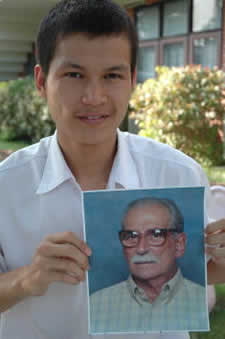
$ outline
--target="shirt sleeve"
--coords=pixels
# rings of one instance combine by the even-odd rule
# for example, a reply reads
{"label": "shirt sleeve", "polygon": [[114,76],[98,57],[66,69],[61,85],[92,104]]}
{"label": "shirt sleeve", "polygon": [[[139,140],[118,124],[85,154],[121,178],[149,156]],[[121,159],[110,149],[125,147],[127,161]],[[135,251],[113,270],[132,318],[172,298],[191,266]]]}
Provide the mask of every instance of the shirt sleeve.
{"label": "shirt sleeve", "polygon": [[200,184],[205,187],[204,202],[204,224],[205,228],[210,222],[209,213],[209,207],[211,203],[211,196],[210,185],[207,177],[202,168],[201,171],[201,179]]}
{"label": "shirt sleeve", "polygon": [[[204,227],[206,228],[207,225],[213,221],[209,216],[209,208],[211,201],[212,197],[211,196],[210,185],[207,177],[202,168],[201,171],[201,186],[202,184],[205,188],[204,201]],[[206,262],[208,263],[211,258],[211,256],[207,254],[206,255]]]}

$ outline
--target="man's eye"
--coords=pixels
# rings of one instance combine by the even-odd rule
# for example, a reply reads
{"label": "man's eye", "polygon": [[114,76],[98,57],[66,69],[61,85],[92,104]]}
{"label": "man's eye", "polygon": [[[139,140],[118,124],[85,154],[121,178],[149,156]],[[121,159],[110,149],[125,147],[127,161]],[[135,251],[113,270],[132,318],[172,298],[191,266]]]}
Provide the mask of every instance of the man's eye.
{"label": "man's eye", "polygon": [[80,73],[76,72],[67,72],[66,75],[67,77],[72,78],[78,78],[76,79],[82,78],[82,75]]}
{"label": "man's eye", "polygon": [[138,235],[137,233],[131,233],[130,235],[129,233],[129,238],[135,239],[139,236]]}
{"label": "man's eye", "polygon": [[122,76],[119,74],[115,73],[111,73],[107,75],[106,78],[111,79],[122,79]]}
{"label": "man's eye", "polygon": [[137,236],[137,234],[135,233],[130,232],[132,233],[125,233],[124,236],[124,240],[135,239]]}
{"label": "man's eye", "polygon": [[158,238],[163,236],[163,232],[159,230],[154,230],[156,231],[152,232],[153,237]]}

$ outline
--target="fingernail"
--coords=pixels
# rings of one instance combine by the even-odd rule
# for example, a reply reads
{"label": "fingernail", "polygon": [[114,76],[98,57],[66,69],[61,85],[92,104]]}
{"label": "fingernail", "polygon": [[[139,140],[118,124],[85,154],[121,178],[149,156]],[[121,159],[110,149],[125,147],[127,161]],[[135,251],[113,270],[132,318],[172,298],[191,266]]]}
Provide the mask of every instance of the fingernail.
{"label": "fingernail", "polygon": [[89,249],[88,247],[86,252],[88,256],[91,256],[92,252],[90,248]]}

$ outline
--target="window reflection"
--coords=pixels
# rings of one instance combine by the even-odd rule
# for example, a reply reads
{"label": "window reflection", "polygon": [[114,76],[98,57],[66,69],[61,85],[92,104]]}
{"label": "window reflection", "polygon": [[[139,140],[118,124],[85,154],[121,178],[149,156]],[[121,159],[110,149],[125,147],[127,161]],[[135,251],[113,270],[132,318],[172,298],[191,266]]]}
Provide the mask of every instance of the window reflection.
{"label": "window reflection", "polygon": [[194,63],[196,64],[200,64],[204,67],[211,67],[211,68],[217,65],[217,47],[218,41],[216,38],[211,37],[207,38],[195,39],[193,45],[194,43]]}
{"label": "window reflection", "polygon": [[151,78],[155,77],[156,56],[156,48],[154,47],[144,47],[139,49],[138,68],[138,82],[142,82],[149,78]]}
{"label": "window reflection", "polygon": [[172,44],[168,44],[164,45],[163,52],[163,64],[170,67],[179,67],[184,66],[184,44],[182,43],[176,43]]}
{"label": "window reflection", "polygon": [[154,7],[145,9],[137,12],[137,28],[140,41],[141,40],[145,40],[159,38],[159,8],[160,7],[156,6]]}
{"label": "window reflection", "polygon": [[213,29],[217,29],[221,28],[222,10],[222,0],[194,0],[193,22],[193,30],[194,32],[211,30]]}
{"label": "window reflection", "polygon": [[176,0],[178,1],[169,2],[164,5],[163,36],[170,36],[184,34],[188,32],[188,1],[186,0]]}

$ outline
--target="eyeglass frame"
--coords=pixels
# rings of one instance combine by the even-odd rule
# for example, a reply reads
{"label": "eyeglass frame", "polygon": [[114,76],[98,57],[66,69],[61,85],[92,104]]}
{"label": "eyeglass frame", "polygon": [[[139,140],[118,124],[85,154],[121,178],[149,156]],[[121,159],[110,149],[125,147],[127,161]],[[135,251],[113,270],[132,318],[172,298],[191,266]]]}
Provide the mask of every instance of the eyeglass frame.
{"label": "eyeglass frame", "polygon": [[[123,247],[130,248],[136,247],[139,244],[140,240],[141,232],[136,231],[132,230],[122,230],[118,232],[119,238],[120,241]],[[143,233],[149,232],[153,235],[158,233],[158,234],[162,232],[164,237],[164,239],[162,243],[157,245],[158,244],[151,244],[148,246],[159,247],[160,247],[164,245],[167,239],[169,233],[179,233],[177,234],[183,233],[183,231],[175,229],[176,228],[154,228],[146,231]],[[121,238],[123,233],[136,233],[137,237],[137,243],[134,245],[128,246],[123,244],[123,239]],[[143,235],[144,237],[144,234]]]}

